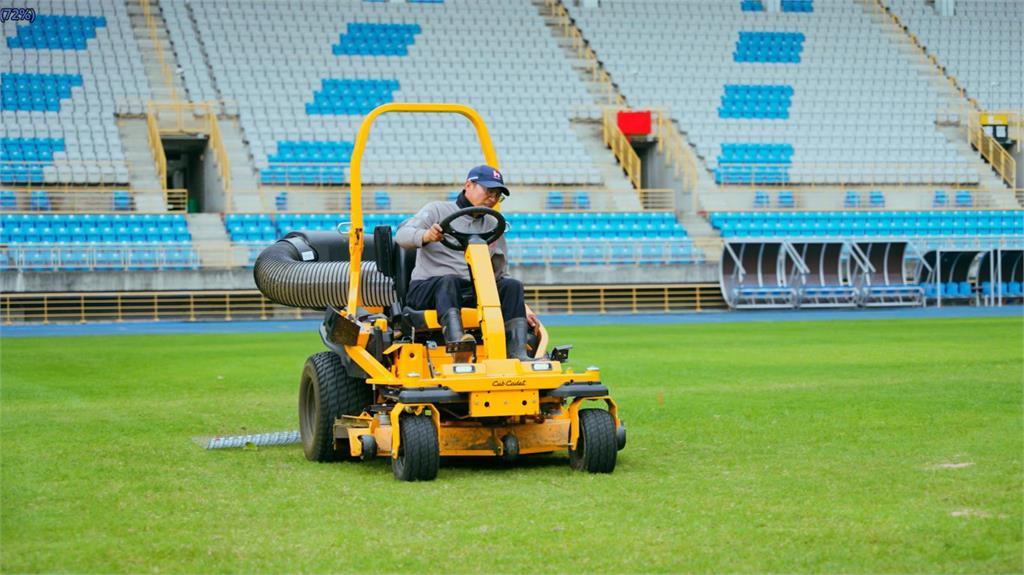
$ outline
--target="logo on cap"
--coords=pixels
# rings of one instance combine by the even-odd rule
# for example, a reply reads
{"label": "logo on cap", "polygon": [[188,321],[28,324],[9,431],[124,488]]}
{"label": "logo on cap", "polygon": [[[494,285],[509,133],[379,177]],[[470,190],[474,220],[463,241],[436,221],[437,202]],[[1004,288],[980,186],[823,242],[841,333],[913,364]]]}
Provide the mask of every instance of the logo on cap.
{"label": "logo on cap", "polygon": [[496,170],[493,170],[493,177],[498,181],[502,181],[502,177],[500,173]]}

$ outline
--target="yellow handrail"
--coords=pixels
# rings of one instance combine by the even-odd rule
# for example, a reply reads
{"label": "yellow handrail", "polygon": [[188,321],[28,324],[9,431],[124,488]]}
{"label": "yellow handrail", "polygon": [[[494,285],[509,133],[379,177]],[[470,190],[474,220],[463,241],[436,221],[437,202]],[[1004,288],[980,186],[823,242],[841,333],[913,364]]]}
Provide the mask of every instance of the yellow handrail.
{"label": "yellow handrail", "polygon": [[690,192],[696,190],[698,181],[697,164],[692,152],[676,128],[668,114],[661,110],[653,110],[658,150],[665,154],[666,160],[671,161],[676,176],[683,181],[683,191]]}
{"label": "yellow handrail", "polygon": [[603,113],[602,131],[604,143],[610,147],[626,174],[635,189],[640,190],[642,186],[642,166],[641,161],[628,139],[622,133],[617,124],[617,114],[619,110],[611,108],[606,108]]}
{"label": "yellow handrail", "polygon": [[151,11],[149,0],[139,0],[144,16],[149,33],[158,61],[160,65],[164,83],[170,92],[171,99],[177,101],[177,92],[174,84],[172,71],[167,63],[160,43],[157,36],[157,28],[156,23]]}
{"label": "yellow handrail", "polygon": [[146,119],[150,145],[157,169],[157,175],[162,190],[166,192],[168,188],[167,183],[167,164],[166,157],[162,142],[155,112],[151,108],[147,110]]}
{"label": "yellow handrail", "polygon": [[[973,111],[969,114],[968,129],[968,138],[970,143],[1000,175],[1003,180],[1012,190],[1017,190],[1016,171],[1016,162],[1012,155],[1003,148],[1001,144],[983,130],[981,122],[982,112]],[[1008,119],[1014,117],[1011,125],[1015,125],[1015,130],[1020,133],[1021,115],[1013,112],[1007,112]]]}
{"label": "yellow handrail", "polygon": [[[230,162],[224,143],[214,104],[207,102],[190,103],[186,102],[160,103],[151,101],[147,103],[147,124],[150,132],[151,146],[158,165],[158,172],[161,176],[162,187],[166,191],[166,160],[160,138],[160,134],[206,133],[209,137],[209,144],[214,154],[223,186],[226,206],[232,206],[232,192]],[[161,112],[169,112],[171,116],[168,123],[168,118]],[[158,144],[151,144],[155,140]]]}

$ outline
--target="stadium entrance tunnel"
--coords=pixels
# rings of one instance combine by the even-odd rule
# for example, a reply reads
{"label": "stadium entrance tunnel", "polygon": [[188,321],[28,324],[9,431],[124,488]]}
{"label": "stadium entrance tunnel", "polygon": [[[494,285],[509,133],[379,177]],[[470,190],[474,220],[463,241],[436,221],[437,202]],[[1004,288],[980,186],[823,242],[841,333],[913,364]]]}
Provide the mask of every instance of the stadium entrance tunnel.
{"label": "stadium entrance tunnel", "polygon": [[903,241],[861,242],[842,240],[791,241],[786,240],[732,240],[724,244],[720,267],[720,283],[724,299],[731,308],[740,309],[882,306],[923,305],[923,288],[905,281],[902,270],[909,244]]}
{"label": "stadium entrance tunnel", "polygon": [[964,250],[960,249],[940,249],[929,251],[924,254],[916,271],[917,282],[923,286],[925,297],[939,305],[944,301],[973,301],[987,305],[1001,305],[1006,300],[1020,300],[1024,295],[1022,284],[1024,280],[1024,250],[994,247],[989,249]]}
{"label": "stadium entrance tunnel", "polygon": [[169,190],[187,190],[187,206],[177,206],[187,208],[188,213],[207,212],[224,212],[222,185],[217,180],[216,170],[207,170],[207,164],[212,162],[213,154],[208,145],[208,137],[204,135],[165,134],[160,137],[166,163],[166,185]]}

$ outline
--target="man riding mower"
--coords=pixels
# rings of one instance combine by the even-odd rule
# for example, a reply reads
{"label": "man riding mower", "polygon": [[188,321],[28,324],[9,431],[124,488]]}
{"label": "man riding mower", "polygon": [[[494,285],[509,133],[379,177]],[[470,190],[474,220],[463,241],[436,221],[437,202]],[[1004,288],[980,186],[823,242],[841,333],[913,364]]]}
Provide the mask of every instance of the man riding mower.
{"label": "man riding mower", "polygon": [[[431,239],[464,260],[472,290],[455,281],[430,305],[424,296],[412,302],[419,280],[462,273],[416,275],[425,250],[408,249],[393,239],[390,226],[377,226],[371,239],[364,237],[361,197],[360,162],[373,121],[384,112],[459,113],[475,125],[487,166],[498,166],[489,135],[480,115],[466,106],[441,104],[387,104],[372,111],[362,122],[351,158],[351,224],[346,235],[330,232],[293,232],[262,252],[253,270],[258,288],[271,300],[286,305],[327,310],[319,332],[328,351],[311,355],[302,372],[299,399],[300,433],[307,459],[318,461],[390,457],[395,477],[406,481],[435,479],[442,456],[488,456],[514,460],[519,456],[568,450],[571,468],[597,473],[613,472],[618,452],[625,444],[625,428],[596,366],[578,373],[565,365],[571,346],[555,347],[547,354],[547,332],[535,317],[534,346],[519,343],[528,322],[526,311],[511,324],[506,321],[498,285],[494,262],[504,258],[505,217],[487,204],[458,207],[430,226],[411,226],[423,239]],[[425,235],[437,223],[441,236]],[[437,317],[443,303],[445,315]]]}

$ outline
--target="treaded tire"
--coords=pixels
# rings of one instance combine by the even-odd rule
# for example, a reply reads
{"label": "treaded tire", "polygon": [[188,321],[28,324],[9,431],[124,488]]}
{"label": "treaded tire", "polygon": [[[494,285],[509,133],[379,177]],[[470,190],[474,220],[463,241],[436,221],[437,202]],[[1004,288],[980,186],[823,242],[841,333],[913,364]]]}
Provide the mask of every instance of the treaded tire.
{"label": "treaded tire", "polygon": [[429,481],[435,479],[438,473],[440,456],[439,452],[437,431],[430,417],[426,416],[420,416],[402,415],[400,421],[400,443],[398,457],[392,460],[393,471],[396,479],[406,481]]}
{"label": "treaded tire", "polygon": [[613,473],[616,464],[618,443],[614,421],[610,413],[602,409],[587,409],[579,411],[580,431],[576,449],[569,451],[570,465],[575,471],[586,471],[592,473]]}
{"label": "treaded tire", "polygon": [[309,357],[304,366],[299,389],[299,409],[300,433],[306,458],[312,461],[326,462],[349,458],[347,449],[342,449],[340,454],[334,449],[333,426],[336,419],[342,415],[358,415],[372,403],[372,388],[365,384],[364,380],[349,377],[339,357],[334,352],[320,352]]}

